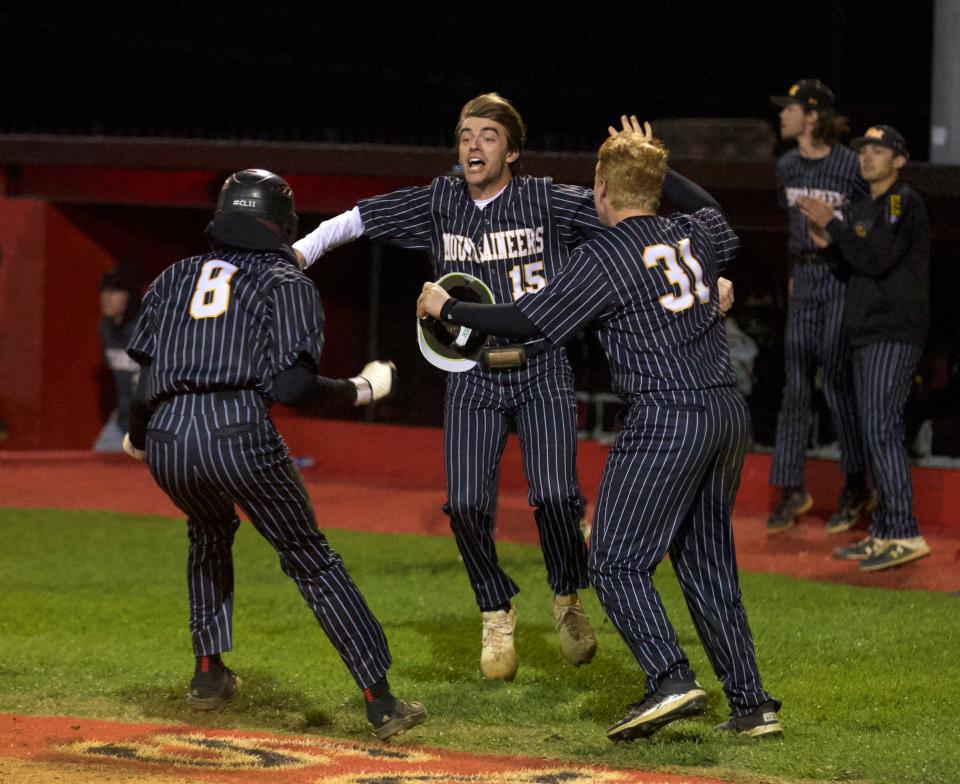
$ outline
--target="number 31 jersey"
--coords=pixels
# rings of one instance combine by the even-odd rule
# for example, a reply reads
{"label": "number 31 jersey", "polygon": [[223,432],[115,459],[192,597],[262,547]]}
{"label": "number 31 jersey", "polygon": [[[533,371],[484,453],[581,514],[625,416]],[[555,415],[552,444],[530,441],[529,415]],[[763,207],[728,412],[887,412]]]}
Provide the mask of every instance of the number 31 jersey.
{"label": "number 31 jersey", "polygon": [[277,253],[223,248],[210,253],[181,260],[163,271],[147,290],[127,353],[146,368],[146,402],[151,403],[173,395],[231,389],[254,389],[269,398],[275,376],[293,365],[302,353],[318,362],[323,346],[323,313],[319,296],[312,282],[291,262]]}
{"label": "number 31 jersey", "polygon": [[717,278],[733,258],[739,243],[735,234],[718,210],[706,207],[691,215],[628,217],[576,250],[562,271],[542,292],[519,301],[517,307],[554,343],[562,343],[582,325],[597,319],[600,326],[598,337],[610,360],[613,389],[626,395],[673,390],[692,390],[736,384],[718,305]]}

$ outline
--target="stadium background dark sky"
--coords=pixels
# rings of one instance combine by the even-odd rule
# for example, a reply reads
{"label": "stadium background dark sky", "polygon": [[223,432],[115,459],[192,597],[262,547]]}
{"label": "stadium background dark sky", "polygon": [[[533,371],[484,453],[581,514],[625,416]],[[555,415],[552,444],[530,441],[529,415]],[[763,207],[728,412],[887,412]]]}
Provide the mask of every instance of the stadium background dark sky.
{"label": "stadium background dark sky", "polygon": [[380,3],[328,4],[167,2],[153,6],[134,2],[100,13],[96,4],[70,9],[12,3],[0,8],[0,131],[234,137],[428,144],[448,144],[459,105],[480,91],[495,90],[517,102],[530,128],[530,148],[593,150],[609,122],[627,110],[645,117],[776,117],[767,96],[784,91],[796,78],[815,75],[831,85],[857,133],[873,122],[891,122],[905,133],[918,160],[927,158],[933,2],[810,1],[802,3],[676,2],[403,5]]}

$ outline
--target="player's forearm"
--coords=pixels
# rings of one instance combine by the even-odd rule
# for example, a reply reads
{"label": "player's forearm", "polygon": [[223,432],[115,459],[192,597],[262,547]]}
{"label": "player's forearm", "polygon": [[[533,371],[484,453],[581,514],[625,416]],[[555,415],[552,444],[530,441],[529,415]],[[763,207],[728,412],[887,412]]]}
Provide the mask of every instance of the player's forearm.
{"label": "player's forearm", "polygon": [[709,193],[695,183],[672,170],[668,168],[663,187],[663,194],[678,207],[680,212],[689,213],[695,212],[706,207],[710,207],[720,210],[720,205]]}
{"label": "player's forearm", "polygon": [[296,242],[293,246],[305,259],[305,267],[312,265],[317,259],[328,251],[354,240],[363,235],[364,231],[363,223],[358,206],[328,220],[321,222],[315,230]]}
{"label": "player's forearm", "polygon": [[513,339],[526,340],[542,337],[540,330],[513,304],[486,305],[464,302],[451,297],[444,305],[440,314],[441,320],[476,329],[484,333]]}
{"label": "player's forearm", "polygon": [[353,405],[357,401],[358,391],[357,386],[349,379],[333,379],[316,375],[315,371],[305,363],[299,363],[277,375],[274,381],[272,395],[278,402],[292,406],[316,404],[324,402],[337,401]]}
{"label": "player's forearm", "polygon": [[138,381],[133,391],[128,408],[129,417],[128,426],[128,434],[131,442],[136,449],[144,451],[146,442],[146,433],[150,417],[152,413],[145,399],[147,368],[143,367],[139,375]]}

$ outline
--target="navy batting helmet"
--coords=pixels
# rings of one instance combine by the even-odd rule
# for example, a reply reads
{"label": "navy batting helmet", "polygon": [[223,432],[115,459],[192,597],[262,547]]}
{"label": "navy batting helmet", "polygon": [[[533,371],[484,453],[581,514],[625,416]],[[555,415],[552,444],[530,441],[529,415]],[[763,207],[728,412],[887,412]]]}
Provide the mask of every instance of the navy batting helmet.
{"label": "navy batting helmet", "polygon": [[269,171],[261,169],[247,169],[235,173],[228,177],[221,188],[213,221],[208,225],[208,233],[213,237],[228,244],[251,249],[274,249],[296,238],[298,222],[292,189],[284,179]]}
{"label": "navy batting helmet", "polygon": [[[422,354],[434,366],[450,372],[463,372],[475,367],[484,349],[490,340],[490,336],[470,328],[442,322],[429,318],[418,322],[418,343]],[[466,273],[455,272],[443,276],[435,282],[447,291],[451,296],[464,301],[483,304],[491,304],[495,302],[492,293],[483,281]]]}

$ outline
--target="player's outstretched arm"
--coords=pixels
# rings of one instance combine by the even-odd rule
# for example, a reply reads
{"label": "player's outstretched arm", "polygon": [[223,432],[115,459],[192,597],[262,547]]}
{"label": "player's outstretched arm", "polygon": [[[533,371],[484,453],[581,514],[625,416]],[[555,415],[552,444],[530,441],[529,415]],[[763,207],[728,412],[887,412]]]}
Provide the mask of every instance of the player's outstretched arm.
{"label": "player's outstretched arm", "polygon": [[364,229],[358,206],[326,221],[321,222],[315,230],[293,244],[301,269],[305,269],[313,264],[319,258],[327,252],[333,249],[356,239],[363,235]]}
{"label": "player's outstretched arm", "polygon": [[353,405],[367,405],[387,397],[395,391],[397,376],[395,364],[388,361],[375,361],[367,363],[357,376],[346,379],[336,379],[317,375],[315,363],[308,357],[304,355],[291,367],[281,372],[275,377],[271,394],[279,403],[294,406],[336,401]]}

